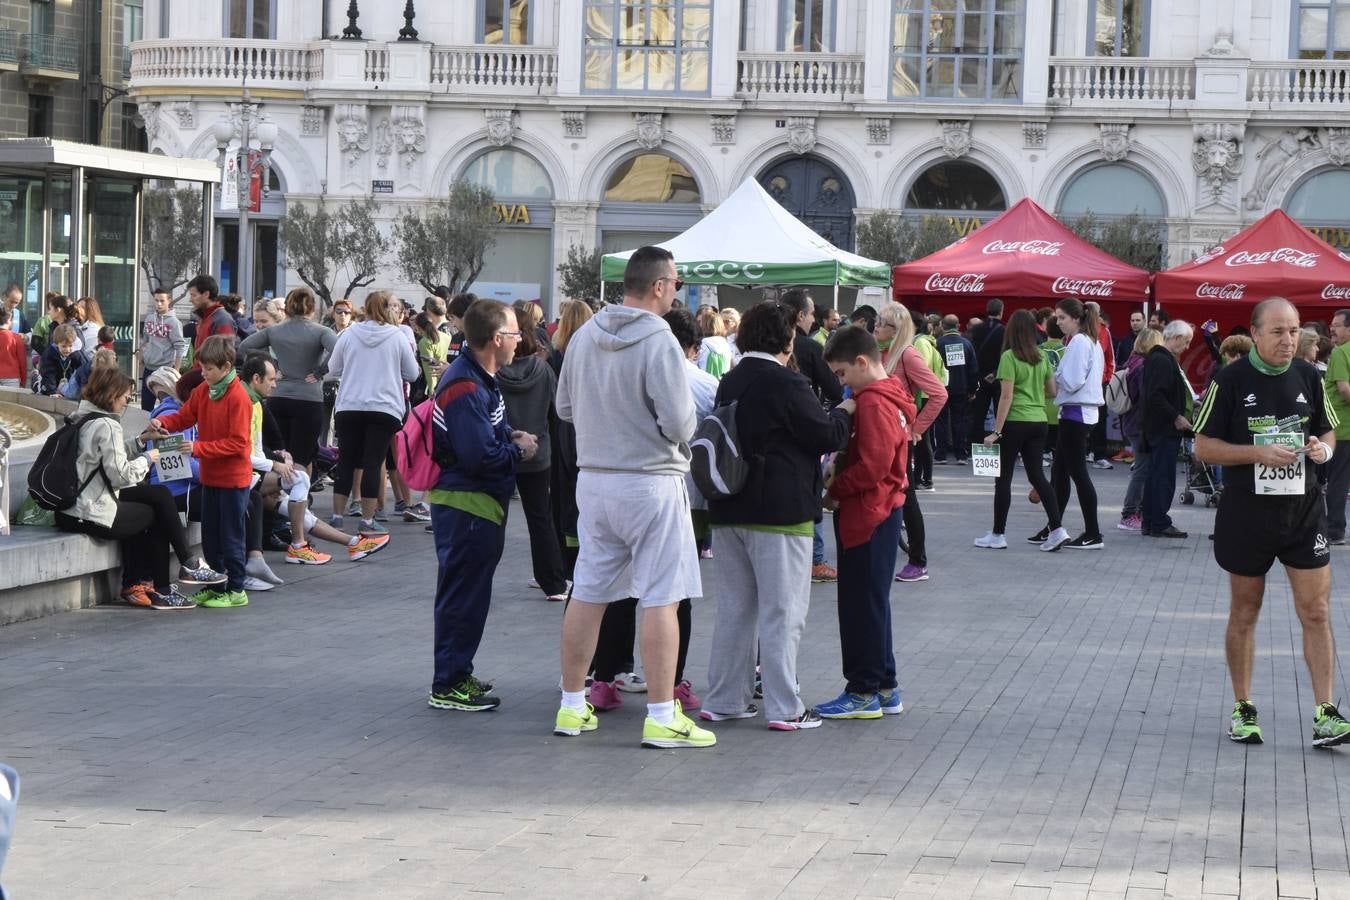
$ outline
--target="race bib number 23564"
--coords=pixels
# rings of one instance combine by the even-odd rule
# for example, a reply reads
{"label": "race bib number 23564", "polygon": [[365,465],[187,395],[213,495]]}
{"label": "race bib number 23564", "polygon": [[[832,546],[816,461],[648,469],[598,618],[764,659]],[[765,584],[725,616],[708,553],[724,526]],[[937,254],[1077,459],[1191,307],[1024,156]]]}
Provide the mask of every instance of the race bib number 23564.
{"label": "race bib number 23564", "polygon": [[[1290,465],[1277,467],[1269,466],[1259,463],[1254,466],[1254,483],[1255,493],[1259,496],[1276,496],[1303,495],[1305,491],[1305,457],[1299,454]],[[1277,433],[1275,434],[1259,434],[1252,436],[1255,446],[1278,445],[1284,446],[1295,452],[1302,447],[1304,442],[1301,433]]]}

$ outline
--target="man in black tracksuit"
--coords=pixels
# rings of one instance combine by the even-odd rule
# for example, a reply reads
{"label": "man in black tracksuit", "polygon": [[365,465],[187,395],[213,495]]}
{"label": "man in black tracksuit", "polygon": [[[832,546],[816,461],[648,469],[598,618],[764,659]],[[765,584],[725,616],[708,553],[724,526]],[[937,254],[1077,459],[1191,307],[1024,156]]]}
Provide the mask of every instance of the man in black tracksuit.
{"label": "man in black tracksuit", "polygon": [[948,377],[948,400],[935,422],[936,447],[934,461],[944,463],[950,454],[958,463],[964,463],[969,458],[969,448],[965,441],[967,428],[969,400],[978,388],[977,359],[973,344],[959,333],[959,319],[954,315],[946,315],[942,321],[942,333],[937,339],[937,346],[946,366]]}
{"label": "man in black tracksuit", "polygon": [[988,301],[986,308],[986,319],[968,333],[969,341],[974,348],[978,367],[979,386],[977,391],[972,391],[974,398],[970,408],[969,444],[981,443],[988,432],[985,427],[985,422],[992,404],[997,401],[1000,389],[996,374],[1002,351],[1004,327],[1002,320],[1003,302],[996,297]]}

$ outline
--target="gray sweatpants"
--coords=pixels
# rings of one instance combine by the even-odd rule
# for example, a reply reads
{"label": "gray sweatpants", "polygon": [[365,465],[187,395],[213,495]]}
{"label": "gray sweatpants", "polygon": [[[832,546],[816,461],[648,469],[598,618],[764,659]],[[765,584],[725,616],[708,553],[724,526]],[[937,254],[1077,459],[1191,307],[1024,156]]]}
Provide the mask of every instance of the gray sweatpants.
{"label": "gray sweatpants", "polygon": [[766,715],[769,720],[787,720],[799,716],[805,709],[796,691],[797,654],[810,602],[812,537],[768,533],[733,527],[715,529],[716,554],[713,561],[714,578],[708,582],[719,599],[703,709],[729,714],[744,710],[753,701],[753,694],[757,638]]}

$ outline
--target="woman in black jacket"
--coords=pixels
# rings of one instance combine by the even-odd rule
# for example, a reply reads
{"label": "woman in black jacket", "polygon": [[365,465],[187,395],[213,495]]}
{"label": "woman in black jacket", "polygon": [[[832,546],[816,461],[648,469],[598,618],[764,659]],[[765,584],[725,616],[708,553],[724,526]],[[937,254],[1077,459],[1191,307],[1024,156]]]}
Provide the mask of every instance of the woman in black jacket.
{"label": "woman in black jacket", "polygon": [[709,686],[700,715],[705,719],[747,718],[757,713],[752,701],[758,636],[764,703],[770,729],[791,731],[819,726],[821,719],[803,705],[796,691],[796,659],[810,598],[813,523],[820,517],[822,488],[821,455],[846,448],[854,401],[844,401],[826,414],[806,378],[785,367],[794,345],[794,328],[780,309],[763,303],[745,313],[738,333],[739,363],[720,383],[716,406],[738,401],[736,422],[740,447],[752,464],[745,487],[732,498],[709,501],[709,520],[718,531],[714,578],[707,580],[721,589],[709,668]]}

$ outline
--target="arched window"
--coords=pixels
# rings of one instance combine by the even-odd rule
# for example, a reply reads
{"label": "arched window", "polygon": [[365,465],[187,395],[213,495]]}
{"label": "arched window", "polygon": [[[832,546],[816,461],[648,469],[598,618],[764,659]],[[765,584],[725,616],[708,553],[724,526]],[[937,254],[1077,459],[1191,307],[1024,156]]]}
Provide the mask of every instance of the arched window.
{"label": "arched window", "polygon": [[1320,171],[1303,180],[1291,193],[1284,205],[1286,212],[1293,218],[1303,224],[1315,223],[1324,224],[1343,224],[1350,220],[1350,172],[1338,168]]}
{"label": "arched window", "polygon": [[551,180],[542,166],[526,153],[511,149],[499,149],[486,152],[473,159],[464,170],[463,178],[476,185],[491,190],[495,198],[551,199],[554,195]]}
{"label": "arched window", "polygon": [[924,171],[912,184],[905,199],[904,208],[908,210],[980,211],[997,212],[1006,210],[1006,201],[1002,188],[989,172],[974,163],[953,161],[936,163]]}
{"label": "arched window", "polygon": [[646,153],[631,158],[618,165],[609,178],[603,199],[607,202],[652,203],[698,203],[701,199],[701,193],[695,180],[686,166],[669,156],[658,153]]}
{"label": "arched window", "polygon": [[1076,174],[1060,196],[1057,212],[1062,217],[1076,217],[1091,213],[1097,216],[1120,216],[1136,213],[1147,218],[1165,218],[1167,213],[1163,196],[1153,179],[1135,167],[1125,164],[1115,163],[1090,167]]}

